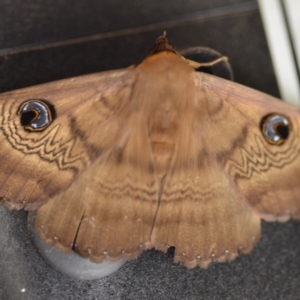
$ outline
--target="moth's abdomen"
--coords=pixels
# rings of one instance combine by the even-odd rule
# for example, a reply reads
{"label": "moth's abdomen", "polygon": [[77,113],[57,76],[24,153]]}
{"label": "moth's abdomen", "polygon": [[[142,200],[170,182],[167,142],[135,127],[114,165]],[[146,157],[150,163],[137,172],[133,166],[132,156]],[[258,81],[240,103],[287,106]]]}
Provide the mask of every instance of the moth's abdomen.
{"label": "moth's abdomen", "polygon": [[159,177],[162,178],[166,173],[169,167],[171,159],[174,149],[174,143],[158,142],[153,142],[151,143],[151,147],[153,152],[155,169]]}
{"label": "moth's abdomen", "polygon": [[165,175],[170,165],[171,158],[174,152],[175,145],[178,134],[178,112],[172,105],[166,101],[162,103],[157,110],[153,115],[151,120],[148,125],[149,127],[151,147],[154,159],[154,166],[158,176],[161,178]]}

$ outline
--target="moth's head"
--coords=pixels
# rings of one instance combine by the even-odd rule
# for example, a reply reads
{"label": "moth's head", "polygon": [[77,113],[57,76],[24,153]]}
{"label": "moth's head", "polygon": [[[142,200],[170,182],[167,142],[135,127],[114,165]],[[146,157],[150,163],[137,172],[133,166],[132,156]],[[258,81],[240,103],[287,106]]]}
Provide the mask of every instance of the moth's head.
{"label": "moth's head", "polygon": [[151,48],[149,52],[149,56],[156,54],[160,52],[167,51],[175,53],[179,55],[172,44],[169,42],[166,36],[166,31],[164,31],[162,36],[160,36],[157,38],[155,43]]}
{"label": "moth's head", "polygon": [[203,72],[218,76],[226,79],[233,80],[233,73],[227,57],[222,55],[216,51],[212,49],[205,47],[196,47],[190,48],[186,50],[181,53],[177,52],[175,48],[168,40],[166,36],[166,31],[164,31],[162,35],[157,38],[155,44],[152,46],[146,59],[154,55],[158,54],[162,52],[169,52],[173,53],[177,55],[186,62],[186,64],[193,68],[194,70]]}

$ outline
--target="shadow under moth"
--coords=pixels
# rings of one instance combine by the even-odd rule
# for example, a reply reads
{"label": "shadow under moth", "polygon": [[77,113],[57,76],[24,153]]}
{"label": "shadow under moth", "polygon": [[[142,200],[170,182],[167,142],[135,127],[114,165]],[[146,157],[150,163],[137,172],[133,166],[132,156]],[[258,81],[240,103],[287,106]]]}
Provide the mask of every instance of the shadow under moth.
{"label": "shadow under moth", "polygon": [[177,53],[164,35],[157,39],[151,54],[140,64],[134,67],[72,78],[0,94],[0,202],[9,209],[37,210],[35,229],[45,243],[56,246],[63,252],[74,251],[94,262],[127,260],[136,258],[143,250],[153,248],[166,252],[169,247],[175,247],[174,259],[189,268],[197,266],[205,268],[211,263],[232,260],[240,253],[249,253],[260,237],[262,219],[268,221],[283,221],[300,218],[300,117],[299,110],[265,94],[215,76],[195,71],[186,60]]}

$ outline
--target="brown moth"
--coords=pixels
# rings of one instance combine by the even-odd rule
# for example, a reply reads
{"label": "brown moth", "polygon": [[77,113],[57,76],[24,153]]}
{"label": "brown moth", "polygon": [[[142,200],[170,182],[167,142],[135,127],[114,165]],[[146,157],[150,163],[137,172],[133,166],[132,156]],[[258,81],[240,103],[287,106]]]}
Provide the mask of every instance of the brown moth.
{"label": "brown moth", "polygon": [[233,259],[240,253],[249,253],[260,237],[261,219],[268,221],[283,221],[300,218],[300,114],[299,110],[260,92],[214,76],[197,72],[177,53],[163,35],[157,41],[151,55],[136,67],[67,79],[10,92],[0,95],[0,197],[2,203],[10,209],[37,210],[36,229],[43,240],[65,252],[73,250],[95,262],[136,258],[143,250],[153,248],[166,252],[170,246],[175,247],[175,260],[190,268],[198,266],[206,268],[212,261],[219,262]]}

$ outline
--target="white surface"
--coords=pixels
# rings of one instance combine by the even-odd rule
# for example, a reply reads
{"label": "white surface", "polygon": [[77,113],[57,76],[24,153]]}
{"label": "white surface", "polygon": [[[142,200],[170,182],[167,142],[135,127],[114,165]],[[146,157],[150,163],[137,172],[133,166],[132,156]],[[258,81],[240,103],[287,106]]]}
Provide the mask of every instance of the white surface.
{"label": "white surface", "polygon": [[117,271],[126,261],[124,260],[120,260],[115,262],[111,261],[104,261],[100,263],[92,263],[89,259],[81,257],[77,253],[73,252],[67,253],[63,253],[54,246],[50,246],[45,243],[39,236],[34,228],[35,216],[35,212],[30,212],[28,215],[28,228],[31,232],[33,241],[40,254],[45,260],[49,265],[61,273],[73,278],[80,280],[89,280],[102,278],[111,274]]}
{"label": "white surface", "polygon": [[[264,25],[270,52],[278,84],[282,99],[287,102],[295,105],[300,106],[300,90],[298,76],[295,62],[288,33],[287,25],[285,21],[284,14],[279,0],[258,0],[259,7]],[[292,18],[295,18],[298,23],[300,16],[300,11],[296,11],[297,7],[299,8],[300,0],[286,0],[285,2],[289,4],[289,12],[293,11],[293,17],[289,18],[289,23],[292,22]],[[299,35],[299,31],[300,27],[297,27],[293,34]]]}
{"label": "white surface", "polygon": [[295,53],[297,61],[296,61],[298,65],[298,69],[300,69],[300,0],[284,0],[284,4],[286,11],[288,21],[292,38],[294,46]]}

